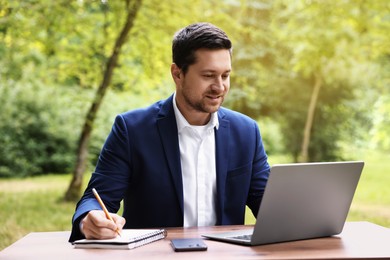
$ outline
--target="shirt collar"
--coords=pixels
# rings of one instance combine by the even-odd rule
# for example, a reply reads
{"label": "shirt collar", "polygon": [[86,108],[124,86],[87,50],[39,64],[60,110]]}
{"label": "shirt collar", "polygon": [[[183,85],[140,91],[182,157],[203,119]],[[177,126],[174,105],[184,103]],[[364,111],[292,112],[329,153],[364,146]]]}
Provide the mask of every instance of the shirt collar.
{"label": "shirt collar", "polygon": [[[188,127],[192,127],[191,126],[181,113],[177,106],[176,101],[176,93],[175,91],[173,98],[173,106],[176,120],[177,124],[178,132],[179,134],[184,128]],[[214,128],[215,127],[218,131],[219,126],[219,122],[218,115],[217,111],[211,114],[210,120],[207,125],[209,129],[210,128]]]}

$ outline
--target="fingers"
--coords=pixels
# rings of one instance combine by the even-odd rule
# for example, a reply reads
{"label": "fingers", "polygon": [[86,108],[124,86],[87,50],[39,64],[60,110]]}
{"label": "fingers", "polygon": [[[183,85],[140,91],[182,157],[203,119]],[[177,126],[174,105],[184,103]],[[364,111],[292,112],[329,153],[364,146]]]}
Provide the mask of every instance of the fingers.
{"label": "fingers", "polygon": [[115,223],[117,228],[120,230],[122,230],[122,229],[126,222],[125,218],[122,217],[116,214],[112,214],[111,212],[111,216]]}
{"label": "fingers", "polygon": [[116,214],[111,214],[112,219],[113,217],[114,222],[106,218],[105,213],[100,210],[93,210],[88,213],[86,217],[82,221],[82,230],[86,238],[91,239],[107,239],[116,237],[117,235],[116,231],[117,229],[121,230],[125,223],[125,218],[121,217]]}

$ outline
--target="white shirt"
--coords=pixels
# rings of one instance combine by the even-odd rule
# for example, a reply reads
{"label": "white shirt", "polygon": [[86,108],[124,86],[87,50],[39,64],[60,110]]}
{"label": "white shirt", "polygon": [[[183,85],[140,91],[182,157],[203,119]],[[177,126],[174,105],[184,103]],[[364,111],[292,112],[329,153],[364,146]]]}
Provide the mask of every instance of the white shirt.
{"label": "white shirt", "polygon": [[178,129],[181,164],[183,187],[184,213],[184,227],[201,226],[210,226],[216,224],[216,208],[215,204],[216,198],[216,173],[215,150],[215,139],[214,128],[218,129],[219,124],[218,119],[217,112],[213,113],[208,124],[203,126],[191,126],[181,113],[178,108],[175,100],[176,92],[173,99],[174,110]]}

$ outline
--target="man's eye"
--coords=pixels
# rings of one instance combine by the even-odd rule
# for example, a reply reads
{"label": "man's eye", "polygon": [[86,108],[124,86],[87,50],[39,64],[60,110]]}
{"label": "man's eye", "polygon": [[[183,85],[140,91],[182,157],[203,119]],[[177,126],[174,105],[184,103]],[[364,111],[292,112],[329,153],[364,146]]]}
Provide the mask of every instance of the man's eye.
{"label": "man's eye", "polygon": [[205,74],[204,77],[211,78],[215,76],[212,74]]}

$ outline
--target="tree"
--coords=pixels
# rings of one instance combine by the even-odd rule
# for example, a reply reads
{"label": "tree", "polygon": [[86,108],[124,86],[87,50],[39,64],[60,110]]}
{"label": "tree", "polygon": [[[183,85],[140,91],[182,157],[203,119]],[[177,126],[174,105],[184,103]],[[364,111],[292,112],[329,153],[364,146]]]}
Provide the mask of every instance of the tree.
{"label": "tree", "polygon": [[[314,1],[310,2],[298,1],[288,4],[283,1],[276,1],[274,5],[273,22],[274,34],[280,41],[285,42],[290,56],[287,61],[292,73],[295,78],[301,77],[312,82],[312,86],[306,111],[306,116],[301,139],[301,148],[298,158],[299,162],[311,161],[310,153],[313,130],[321,131],[315,124],[316,113],[325,113],[324,109],[319,107],[319,101],[326,107],[326,103],[334,103],[334,99],[339,99],[340,104],[346,100],[354,98],[354,90],[359,84],[359,80],[363,79],[363,74],[355,74],[357,66],[370,66],[370,53],[367,49],[371,31],[368,25],[377,19],[383,20],[385,13],[372,3],[363,1],[348,1],[333,3],[329,3],[325,1]],[[322,98],[324,90],[333,92],[333,96],[326,100]],[[344,92],[344,98],[339,94]]]}
{"label": "tree", "polygon": [[385,33],[388,23],[386,19],[388,8],[387,1],[345,1],[341,2],[323,1],[249,1],[235,9],[231,15],[236,22],[229,26],[239,30],[235,33],[236,43],[234,50],[232,86],[228,102],[230,106],[253,117],[270,117],[279,123],[287,153],[291,154],[295,161],[320,161],[340,159],[340,140],[348,135],[352,137],[354,132],[367,117],[358,114],[364,110],[358,104],[364,96],[365,89],[375,82],[374,78],[367,79],[366,71],[371,71],[376,62],[374,57],[385,53],[388,40]]}
{"label": "tree", "polygon": [[[89,144],[89,162],[93,165],[111,125],[111,120],[114,113],[141,106],[165,97],[174,91],[169,72],[171,42],[173,33],[181,27],[197,21],[208,21],[224,29],[233,41],[233,70],[230,94],[224,105],[242,112],[261,121],[264,117],[278,124],[286,151],[297,160],[304,149],[309,160],[328,160],[341,158],[336,154],[340,141],[357,142],[369,132],[377,145],[382,144],[388,147],[388,105],[388,76],[389,24],[387,16],[389,9],[387,0],[363,1],[314,1],[256,0],[252,1],[232,0],[226,1],[210,0],[178,1],[174,4],[157,0],[144,0],[130,33],[131,44],[123,44],[109,84],[111,93],[103,92],[101,99],[108,94],[117,102],[105,102],[97,107],[100,112],[94,116]],[[73,104],[67,111],[57,111],[63,116],[61,120],[49,120],[51,132],[63,135],[70,151],[65,152],[57,147],[46,156],[36,153],[38,160],[48,165],[47,157],[60,153],[58,160],[62,160],[59,172],[66,173],[74,160],[77,140],[83,126],[85,114],[94,102],[93,92],[101,86],[114,43],[127,17],[127,9],[123,8],[124,4],[130,5],[131,1],[43,1],[0,1],[0,88],[13,88],[17,86],[21,91],[31,82],[43,92],[42,109],[53,112],[56,108],[52,103]],[[19,142],[20,148],[24,145],[23,140],[32,140],[27,134],[15,128],[26,135],[22,138],[11,138],[9,143],[3,142],[3,149],[12,162],[16,162],[6,146]],[[32,91],[26,99],[37,100],[37,91]],[[35,120],[40,114],[33,112],[25,117]],[[22,159],[34,165],[32,157],[27,155]],[[320,86],[316,95],[312,95],[315,85]],[[5,133],[16,130],[2,130],[1,136],[6,137]],[[10,177],[18,168],[10,169]],[[31,172],[25,166],[27,177]],[[375,105],[362,107],[362,103]],[[386,96],[378,101],[378,95]],[[37,131],[43,131],[44,127],[38,127]],[[353,133],[358,128],[359,134]]]}
{"label": "tree", "polygon": [[86,169],[88,150],[88,146],[92,130],[93,130],[93,125],[105,94],[111,82],[113,73],[118,61],[121,49],[128,39],[129,32],[132,28],[139,9],[141,5],[142,0],[126,0],[127,17],[121,31],[116,40],[112,50],[112,53],[106,63],[103,80],[96,92],[92,105],[87,113],[78,145],[77,154],[77,160],[72,180],[65,195],[65,200],[72,201],[79,199],[82,185],[83,176]]}

